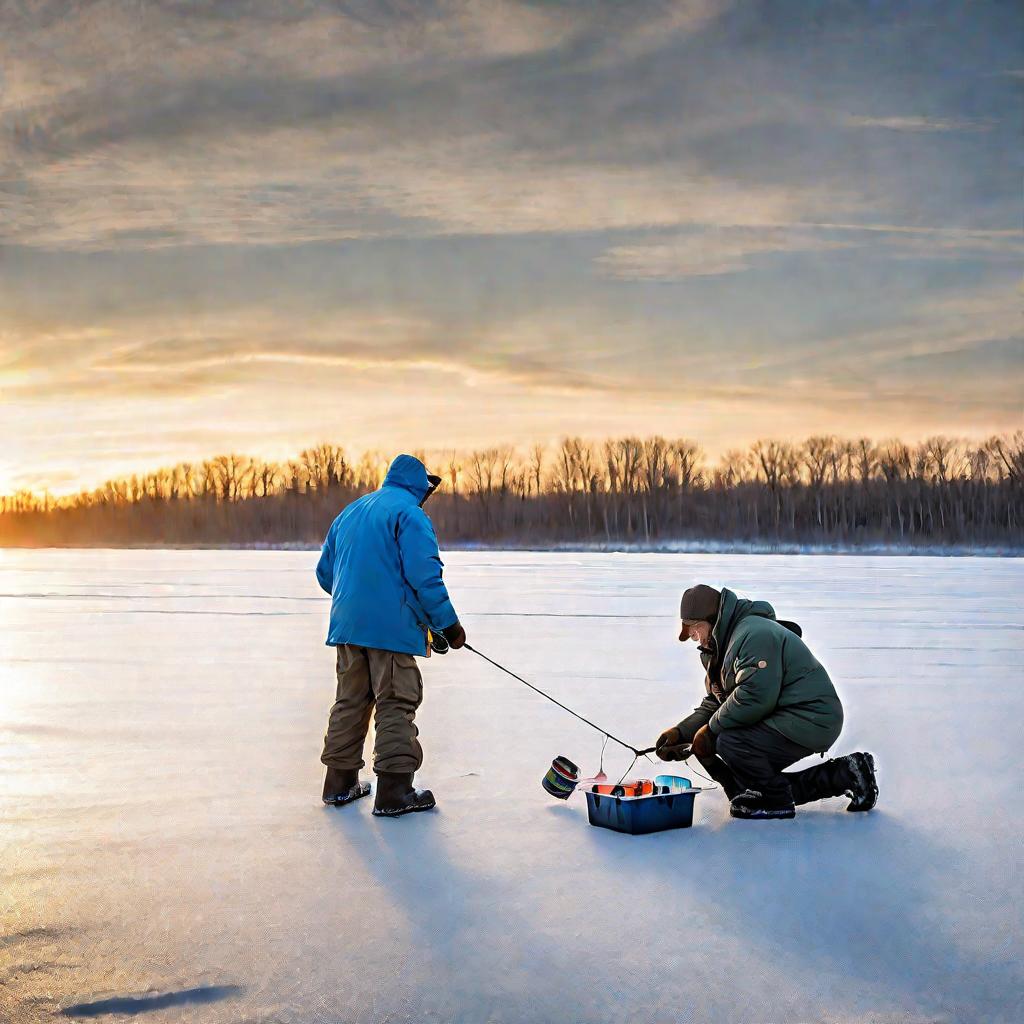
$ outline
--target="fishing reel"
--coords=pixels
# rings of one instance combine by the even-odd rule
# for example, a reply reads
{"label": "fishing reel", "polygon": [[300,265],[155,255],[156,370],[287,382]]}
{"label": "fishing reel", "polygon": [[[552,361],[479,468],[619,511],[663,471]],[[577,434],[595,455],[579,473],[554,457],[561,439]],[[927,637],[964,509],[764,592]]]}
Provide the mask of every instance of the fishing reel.
{"label": "fishing reel", "polygon": [[448,641],[442,633],[428,630],[428,643],[432,652],[441,655],[447,654],[451,649]]}

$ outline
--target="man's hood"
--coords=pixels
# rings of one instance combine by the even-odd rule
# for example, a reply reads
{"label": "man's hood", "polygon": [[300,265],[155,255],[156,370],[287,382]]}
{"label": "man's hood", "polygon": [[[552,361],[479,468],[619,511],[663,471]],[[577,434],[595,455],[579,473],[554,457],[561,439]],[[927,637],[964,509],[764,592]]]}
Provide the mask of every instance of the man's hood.
{"label": "man's hood", "polygon": [[701,655],[706,668],[716,677],[731,635],[740,621],[748,616],[757,616],[775,620],[777,616],[772,606],[767,601],[754,601],[740,597],[727,588],[722,588],[718,615],[712,630],[712,637],[714,641],[713,657],[710,653],[706,659]]}
{"label": "man's hood", "polygon": [[774,609],[767,601],[754,601],[740,597],[727,588],[722,588],[718,617],[712,631],[718,649],[724,651],[731,634],[740,621],[749,615],[753,615],[775,620],[776,616]]}
{"label": "man's hood", "polygon": [[[406,454],[401,454],[393,460],[386,475],[383,486],[394,486],[403,488],[413,494],[419,503],[423,502],[428,495],[433,491],[436,485],[428,475],[425,467],[419,459]],[[433,479],[438,482],[438,478]]]}

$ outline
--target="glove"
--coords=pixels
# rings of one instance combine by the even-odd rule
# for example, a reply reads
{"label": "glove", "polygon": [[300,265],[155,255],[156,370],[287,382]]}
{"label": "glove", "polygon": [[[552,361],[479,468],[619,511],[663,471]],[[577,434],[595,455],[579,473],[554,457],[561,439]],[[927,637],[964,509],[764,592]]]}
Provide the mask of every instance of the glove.
{"label": "glove", "polygon": [[678,727],[673,727],[660,734],[655,744],[656,750],[666,746],[675,746],[682,742],[681,732]]}
{"label": "glove", "polygon": [[658,758],[664,761],[685,761],[691,754],[690,744],[683,741],[681,732],[678,727],[673,727],[662,733],[657,740],[655,753]]}
{"label": "glove", "polygon": [[460,649],[465,645],[467,637],[464,629],[458,620],[453,624],[441,631],[452,649]]}
{"label": "glove", "polygon": [[692,753],[691,746],[689,743],[682,743],[677,745],[667,745],[656,749],[656,756],[663,761],[686,761]]}
{"label": "glove", "polygon": [[707,725],[703,725],[693,737],[693,751],[702,762],[716,753],[716,738]]}

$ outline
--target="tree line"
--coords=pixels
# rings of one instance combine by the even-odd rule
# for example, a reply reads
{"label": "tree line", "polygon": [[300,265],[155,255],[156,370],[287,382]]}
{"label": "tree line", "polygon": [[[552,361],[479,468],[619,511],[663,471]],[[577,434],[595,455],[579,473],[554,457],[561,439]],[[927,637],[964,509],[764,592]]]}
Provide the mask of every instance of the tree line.
{"label": "tree line", "polygon": [[[598,442],[568,437],[555,447],[536,445],[524,452],[508,445],[420,458],[445,481],[428,506],[442,543],[545,544],[584,542],[656,544],[668,541],[767,542],[856,545],[1021,545],[1024,520],[1024,431],[975,443],[937,436],[916,444],[816,436],[797,444],[765,438],[710,463],[697,443],[686,439],[624,437]],[[59,498],[27,492],[0,498],[0,546],[317,544],[342,506],[381,484],[388,460],[372,451],[352,461],[341,446],[325,443],[304,450],[282,464],[233,453],[109,481],[98,488]]]}

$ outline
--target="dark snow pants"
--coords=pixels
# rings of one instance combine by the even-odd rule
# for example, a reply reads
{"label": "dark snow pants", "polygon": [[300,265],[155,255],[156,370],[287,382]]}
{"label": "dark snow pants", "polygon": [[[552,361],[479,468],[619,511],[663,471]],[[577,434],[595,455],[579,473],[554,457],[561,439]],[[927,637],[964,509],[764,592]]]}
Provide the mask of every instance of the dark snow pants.
{"label": "dark snow pants", "polygon": [[748,789],[760,792],[770,802],[787,802],[791,798],[796,806],[827,797],[841,795],[853,781],[844,762],[829,760],[797,772],[783,772],[784,768],[813,754],[812,750],[794,742],[763,722],[751,726],[724,730],[716,736],[716,755],[732,778],[735,792],[729,792],[730,787],[720,780],[730,799],[737,793]]}
{"label": "dark snow pants", "polygon": [[422,678],[414,655],[349,645],[338,645],[337,650],[337,698],[331,710],[321,761],[328,766],[344,770],[364,767],[363,750],[372,714],[375,722],[374,767],[375,772],[416,772],[421,765],[423,756],[415,723],[415,715],[423,697]]}
{"label": "dark snow pants", "polygon": [[[791,796],[795,804],[802,804],[827,797],[842,795],[850,784],[849,769],[841,762],[833,759],[795,773],[783,773],[783,769],[815,752],[788,739],[761,721],[750,727],[724,730],[716,737],[715,755],[701,762],[710,777],[721,786],[730,800],[746,789],[759,790],[766,798],[787,800]],[[708,722],[720,705],[715,698],[708,695],[697,709],[679,724],[683,741],[690,743],[697,731]]]}

